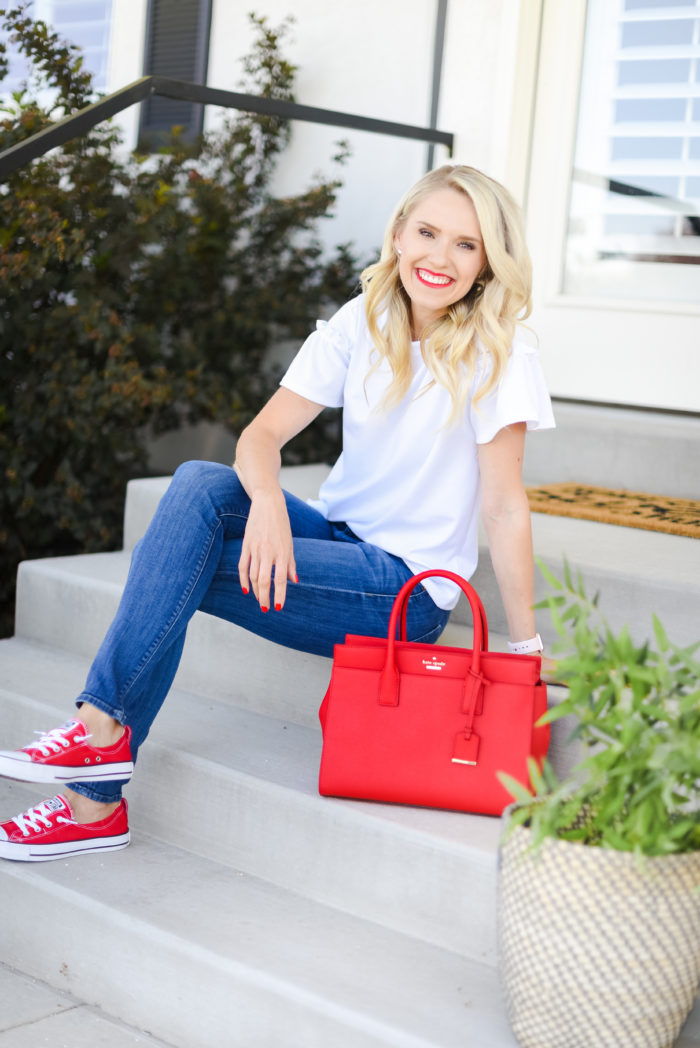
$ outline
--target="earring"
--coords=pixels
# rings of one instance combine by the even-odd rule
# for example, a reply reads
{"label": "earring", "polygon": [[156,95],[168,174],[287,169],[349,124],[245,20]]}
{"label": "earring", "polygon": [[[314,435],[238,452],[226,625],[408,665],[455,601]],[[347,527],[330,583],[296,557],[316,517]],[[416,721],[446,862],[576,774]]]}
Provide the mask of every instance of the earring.
{"label": "earring", "polygon": [[401,257],[402,253],[401,249],[400,248],[396,248],[396,253],[398,257]]}

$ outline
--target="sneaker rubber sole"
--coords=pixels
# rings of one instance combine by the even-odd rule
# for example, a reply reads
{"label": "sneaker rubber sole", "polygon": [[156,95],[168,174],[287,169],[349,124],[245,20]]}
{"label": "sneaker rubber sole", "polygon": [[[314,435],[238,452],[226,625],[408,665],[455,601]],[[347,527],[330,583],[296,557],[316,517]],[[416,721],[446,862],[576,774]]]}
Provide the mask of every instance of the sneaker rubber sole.
{"label": "sneaker rubber sole", "polygon": [[45,784],[51,783],[127,781],[132,777],[134,766],[132,761],[106,764],[91,764],[87,766],[66,766],[37,763],[22,751],[0,751],[0,776],[17,781]]}
{"label": "sneaker rubber sole", "polygon": [[49,861],[69,857],[76,854],[84,854],[120,850],[127,847],[130,842],[130,831],[110,837],[100,837],[91,839],[71,841],[43,845],[39,843],[25,844],[6,841],[0,841],[0,858],[12,861],[34,862]]}

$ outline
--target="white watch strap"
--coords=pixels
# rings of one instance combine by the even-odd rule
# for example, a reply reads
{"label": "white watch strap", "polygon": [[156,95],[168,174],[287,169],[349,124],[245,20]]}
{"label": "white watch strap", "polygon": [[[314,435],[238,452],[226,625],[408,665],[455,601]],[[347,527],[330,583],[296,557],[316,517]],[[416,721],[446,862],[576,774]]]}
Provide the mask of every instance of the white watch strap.
{"label": "white watch strap", "polygon": [[543,644],[538,632],[534,637],[524,641],[518,642],[508,642],[508,652],[515,654],[525,654],[543,651]]}

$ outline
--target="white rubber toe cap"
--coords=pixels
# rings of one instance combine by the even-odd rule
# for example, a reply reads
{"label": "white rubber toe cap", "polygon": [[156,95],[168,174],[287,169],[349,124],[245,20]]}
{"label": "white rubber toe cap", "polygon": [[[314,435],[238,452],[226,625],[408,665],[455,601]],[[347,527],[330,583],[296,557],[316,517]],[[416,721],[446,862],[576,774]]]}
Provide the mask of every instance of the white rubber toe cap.
{"label": "white rubber toe cap", "polygon": [[16,763],[31,763],[31,757],[26,752],[19,750],[21,751],[0,751],[0,758],[12,761]]}

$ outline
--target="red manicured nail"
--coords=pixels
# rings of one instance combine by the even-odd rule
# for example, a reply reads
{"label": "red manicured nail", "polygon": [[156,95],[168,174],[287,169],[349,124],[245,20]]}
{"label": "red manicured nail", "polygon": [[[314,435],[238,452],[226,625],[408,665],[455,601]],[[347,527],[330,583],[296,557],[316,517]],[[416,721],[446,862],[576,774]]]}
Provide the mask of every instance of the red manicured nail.
{"label": "red manicured nail", "polygon": [[268,608],[264,606],[261,606],[261,611],[264,613],[268,612]]}
{"label": "red manicured nail", "polygon": [[298,584],[299,580],[298,575],[295,574],[295,578],[294,582]]}
{"label": "red manicured nail", "polygon": [[249,589],[244,587],[242,587],[242,591],[244,595],[248,595],[249,593]]}
{"label": "red manicured nail", "polygon": [[275,605],[275,609],[276,611],[280,611],[282,610],[282,606],[280,603],[276,603]]}

